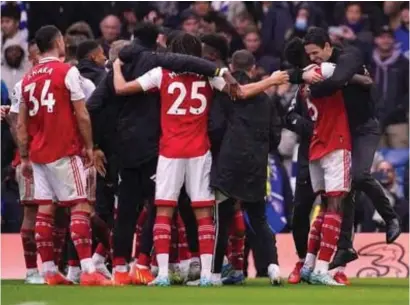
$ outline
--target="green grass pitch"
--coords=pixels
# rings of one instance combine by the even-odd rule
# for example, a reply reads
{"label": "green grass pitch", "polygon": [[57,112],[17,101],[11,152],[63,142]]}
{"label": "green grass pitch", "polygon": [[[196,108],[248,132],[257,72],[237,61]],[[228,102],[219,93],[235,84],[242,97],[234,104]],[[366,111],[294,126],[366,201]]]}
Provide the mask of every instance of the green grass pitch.
{"label": "green grass pitch", "polygon": [[138,287],[134,286],[122,287],[94,287],[60,286],[49,287],[45,286],[33,286],[25,285],[20,281],[2,281],[1,290],[1,305],[8,305],[129,305],[133,304],[166,305],[174,304],[179,305],[257,305],[261,304],[278,305],[396,305],[409,305],[409,279],[354,279],[351,287],[334,287],[312,286],[304,284],[296,285],[286,285],[282,287],[272,287],[268,285],[267,279],[258,279],[256,280],[248,280],[245,286],[200,288],[186,287]]}

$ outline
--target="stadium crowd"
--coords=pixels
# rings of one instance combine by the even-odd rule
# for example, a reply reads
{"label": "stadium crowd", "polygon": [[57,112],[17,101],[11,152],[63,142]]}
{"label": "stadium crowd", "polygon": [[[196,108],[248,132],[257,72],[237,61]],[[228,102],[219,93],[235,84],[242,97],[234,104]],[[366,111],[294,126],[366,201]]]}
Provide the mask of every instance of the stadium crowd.
{"label": "stadium crowd", "polygon": [[[231,2],[227,1],[195,2],[100,2],[50,3],[2,2],[2,64],[1,68],[2,136],[2,232],[21,232],[28,274],[27,281],[37,283],[43,280],[36,268],[37,249],[43,260],[42,248],[32,232],[39,221],[47,222],[43,212],[24,206],[28,190],[17,181],[22,178],[15,155],[17,142],[13,140],[13,101],[18,95],[14,88],[38,61],[38,53],[46,53],[38,43],[50,35],[42,26],[53,23],[63,34],[65,48],[64,61],[77,68],[81,76],[82,90],[91,119],[93,147],[92,155],[93,167],[87,170],[87,198],[95,203],[90,219],[93,236],[92,264],[81,256],[78,244],[67,232],[69,220],[66,209],[58,208],[54,213],[53,258],[62,271],[68,265],[67,278],[46,279],[48,283],[80,282],[81,271],[96,270],[111,280],[111,265],[107,270],[107,262],[113,265],[113,282],[120,285],[133,283],[165,285],[162,254],[151,256],[153,246],[158,253],[158,236],[167,235],[156,232],[168,224],[159,222],[159,217],[173,218],[171,248],[169,258],[172,281],[181,282],[189,278],[191,285],[207,285],[205,278],[214,283],[241,283],[246,269],[245,250],[253,249],[259,275],[269,275],[273,285],[281,281],[275,242],[265,248],[263,243],[281,232],[292,232],[300,261],[289,278],[289,282],[299,282],[308,268],[310,240],[320,217],[314,221],[309,235],[309,216],[313,207],[325,200],[313,192],[309,172],[308,149],[313,127],[308,107],[301,102],[300,82],[311,82],[312,73],[302,79],[305,52],[299,49],[310,42],[324,49],[327,36],[330,44],[341,48],[359,50],[358,61],[365,67],[363,73],[372,79],[372,108],[356,105],[352,112],[364,113],[376,125],[351,131],[353,151],[355,139],[370,148],[360,156],[353,155],[352,177],[357,189],[343,200],[354,204],[350,212],[345,212],[338,247],[330,268],[338,267],[334,281],[346,284],[342,267],[358,257],[351,244],[351,226],[358,232],[386,232],[387,242],[393,242],[400,232],[408,232],[408,163],[409,9],[408,2]],[[269,106],[258,110],[248,107],[231,108],[229,96],[221,92],[214,93],[215,106],[210,109],[209,134],[212,155],[211,184],[223,193],[216,193],[216,216],[212,217],[210,208],[191,209],[189,197],[194,205],[193,188],[187,181],[178,202],[178,214],[152,202],[161,184],[167,198],[167,180],[159,180],[158,173],[162,157],[158,108],[149,106],[159,101],[158,95],[138,93],[155,87],[155,75],[143,78],[144,73],[158,66],[176,72],[192,72],[210,77],[223,76],[225,88],[218,77],[209,82],[215,90],[228,88],[231,98],[264,100],[258,93],[265,91]],[[257,138],[263,134],[257,127],[247,132],[246,123],[235,125],[220,113],[234,114],[239,121],[269,127],[269,143]],[[241,162],[246,154],[255,158],[252,163],[264,165],[261,173]],[[350,98],[359,104],[363,97],[355,92],[353,97],[343,91],[348,113]],[[324,59],[342,66],[343,56],[336,60],[334,54]],[[163,165],[172,180],[181,179],[171,168]],[[71,210],[71,222],[81,221],[81,215]],[[216,239],[210,227],[209,218],[216,223]],[[105,281],[99,277],[87,281],[105,285]],[[312,85],[312,96],[320,96],[319,89]],[[203,48],[198,52],[197,41],[192,36],[200,38]],[[151,264],[156,267],[157,279],[148,268]],[[232,157],[233,151],[244,151],[237,159]],[[308,36],[309,30],[319,28],[318,34]],[[325,80],[321,85],[329,88],[335,85]],[[331,285],[331,279],[315,279]],[[174,149],[179,158],[184,148]],[[195,147],[196,138],[186,139]],[[175,57],[172,53],[195,55]],[[359,120],[352,122],[349,114],[350,129]],[[226,72],[222,67],[230,67],[232,74]],[[216,246],[209,246],[209,235]],[[207,276],[206,272],[223,276]],[[312,62],[315,55],[307,54]],[[205,254],[201,248],[209,248]]]}

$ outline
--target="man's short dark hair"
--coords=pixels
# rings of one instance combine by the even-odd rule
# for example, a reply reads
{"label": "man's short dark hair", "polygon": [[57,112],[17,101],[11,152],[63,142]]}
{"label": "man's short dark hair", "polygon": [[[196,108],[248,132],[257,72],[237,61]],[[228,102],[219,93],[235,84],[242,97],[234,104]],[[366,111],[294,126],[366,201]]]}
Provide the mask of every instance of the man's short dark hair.
{"label": "man's short dark hair", "polygon": [[249,71],[255,64],[255,58],[252,53],[246,50],[240,50],[235,52],[232,56],[232,58],[231,62],[232,66],[235,71]]}
{"label": "man's short dark hair", "polygon": [[7,17],[15,20],[16,21],[20,21],[21,12],[17,4],[13,2],[7,2],[1,10],[1,17]]}
{"label": "man's short dark hair", "polygon": [[28,43],[28,46],[29,48],[33,46],[36,46],[36,43],[35,39],[31,39]]}
{"label": "man's short dark hair", "polygon": [[182,33],[175,37],[172,42],[170,46],[171,52],[182,54],[190,55],[198,57],[202,57],[202,49],[201,40],[195,36],[187,33]]}
{"label": "man's short dark hair", "polygon": [[134,37],[139,39],[142,44],[148,47],[154,47],[156,44],[157,38],[159,34],[159,28],[154,24],[147,22],[141,22],[136,28],[134,32]]}
{"label": "man's short dark hair", "polygon": [[287,62],[288,62],[293,66],[299,68],[303,68],[307,66],[308,64],[308,58],[305,52],[304,45],[304,43],[302,39],[298,37],[295,37],[292,39],[286,44],[284,52],[284,56]]}
{"label": "man's short dark hair", "polygon": [[360,9],[362,9],[362,6],[360,2],[358,1],[349,1],[345,6],[346,11],[350,6],[355,6],[355,5],[359,6]]}
{"label": "man's short dark hair", "polygon": [[322,28],[316,27],[312,27],[314,28],[310,28],[304,38],[304,44],[305,46],[311,44],[317,45],[318,46],[323,49],[324,48],[326,43],[330,43],[328,44],[331,45],[330,37],[329,36],[327,32],[327,31]]}
{"label": "man's short dark hair", "polygon": [[76,52],[76,56],[77,60],[81,60],[87,57],[92,51],[96,50],[99,46],[99,44],[94,40],[87,40],[85,41],[80,43],[77,48]]}
{"label": "man's short dark hair", "polygon": [[56,39],[61,33],[58,28],[52,25],[47,25],[42,27],[36,32],[35,36],[35,40],[41,54],[42,53],[49,51],[53,48],[53,44]]}
{"label": "man's short dark hair", "polygon": [[218,53],[219,56],[218,56],[221,60],[226,61],[229,55],[229,47],[227,39],[223,36],[218,34],[209,34],[201,37],[201,41],[207,46],[214,50],[214,52]]}

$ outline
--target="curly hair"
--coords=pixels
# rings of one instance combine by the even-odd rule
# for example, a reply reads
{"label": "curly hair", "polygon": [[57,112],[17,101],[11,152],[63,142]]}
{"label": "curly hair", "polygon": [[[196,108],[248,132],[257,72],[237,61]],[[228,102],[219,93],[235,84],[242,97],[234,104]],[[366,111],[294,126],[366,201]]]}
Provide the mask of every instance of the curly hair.
{"label": "curly hair", "polygon": [[202,56],[202,49],[201,40],[195,36],[192,35],[187,33],[182,33],[178,35],[172,40],[170,47],[171,52],[189,55],[200,57]]}

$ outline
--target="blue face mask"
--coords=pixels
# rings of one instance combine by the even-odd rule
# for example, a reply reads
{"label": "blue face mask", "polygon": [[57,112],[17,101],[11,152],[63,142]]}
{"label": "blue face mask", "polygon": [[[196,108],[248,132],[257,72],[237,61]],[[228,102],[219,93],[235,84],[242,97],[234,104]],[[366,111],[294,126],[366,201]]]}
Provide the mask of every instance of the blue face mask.
{"label": "blue face mask", "polygon": [[295,22],[295,28],[299,30],[306,30],[308,25],[307,20],[306,18],[297,18]]}

